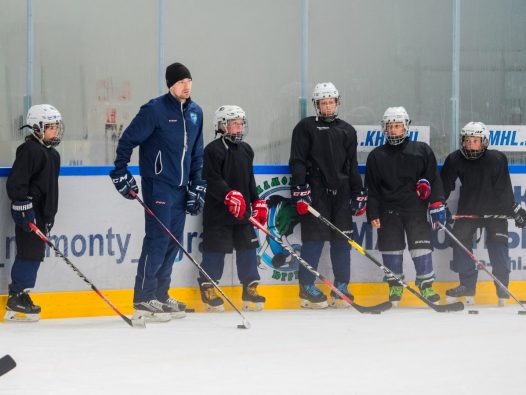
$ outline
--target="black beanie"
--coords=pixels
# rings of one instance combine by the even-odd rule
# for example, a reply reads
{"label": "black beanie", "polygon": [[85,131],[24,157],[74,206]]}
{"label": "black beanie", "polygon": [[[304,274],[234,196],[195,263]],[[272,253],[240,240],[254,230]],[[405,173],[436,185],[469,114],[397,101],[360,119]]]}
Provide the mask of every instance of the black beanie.
{"label": "black beanie", "polygon": [[190,72],[187,67],[180,63],[177,62],[170,65],[166,68],[166,72],[165,76],[168,89],[177,82],[184,79],[188,78],[192,79]]}

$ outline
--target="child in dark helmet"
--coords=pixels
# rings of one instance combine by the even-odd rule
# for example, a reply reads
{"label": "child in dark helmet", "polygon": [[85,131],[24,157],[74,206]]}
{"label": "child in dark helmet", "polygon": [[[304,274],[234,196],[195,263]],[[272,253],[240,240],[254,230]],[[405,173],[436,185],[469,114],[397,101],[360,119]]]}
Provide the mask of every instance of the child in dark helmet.
{"label": "child in dark helmet", "polygon": [[[526,224],[526,211],[515,201],[506,156],[498,150],[488,150],[489,132],[483,122],[470,122],[461,129],[460,149],[453,152],[446,158],[441,173],[446,200],[455,188],[456,179],[460,180],[461,184],[457,215],[508,215],[515,219],[516,227],[523,228]],[[453,232],[463,245],[472,250],[473,238],[478,228],[486,230],[486,242],[493,275],[505,286],[509,286],[510,262],[508,254],[508,221],[504,218],[479,218],[477,219],[459,219],[454,222]],[[453,259],[451,263],[451,269],[459,274],[460,285],[445,292],[451,302],[465,296],[467,305],[474,303],[478,273],[476,266],[467,254],[455,244],[453,248]],[[499,305],[503,305],[509,297],[505,290],[496,285],[496,290]]]}
{"label": "child in dark helmet", "polygon": [[[258,293],[257,288],[260,278],[257,268],[256,250],[258,239],[252,226],[245,216],[249,214],[262,224],[266,224],[268,211],[266,202],[260,199],[257,192],[253,169],[254,153],[250,145],[243,141],[247,132],[246,114],[240,107],[233,105],[225,105],[218,108],[215,113],[214,130],[220,137],[207,145],[204,151],[203,177],[207,182],[207,192],[205,198],[203,218],[203,256],[202,267],[216,283],[222,278],[225,255],[236,250],[237,274],[243,288],[242,295],[243,309],[258,311],[263,308],[265,298]],[[224,311],[223,299],[218,296],[212,283],[201,274],[198,280],[202,300],[209,311]]]}
{"label": "child in dark helmet", "polygon": [[48,104],[34,105],[28,110],[26,127],[30,128],[32,132],[18,148],[16,152],[16,157],[6,184],[7,194],[12,201],[11,208],[12,217],[15,223],[15,238],[17,249],[17,254],[11,270],[11,281],[5,317],[5,321],[39,321],[41,308],[34,304],[29,294],[29,290],[35,286],[38,271],[40,264],[44,259],[45,245],[39,237],[30,230],[29,222],[35,223],[37,227],[47,234],[51,231],[58,208],[58,181],[60,166],[60,156],[55,147],[60,143],[64,130],[62,122],[62,116],[56,108]]}

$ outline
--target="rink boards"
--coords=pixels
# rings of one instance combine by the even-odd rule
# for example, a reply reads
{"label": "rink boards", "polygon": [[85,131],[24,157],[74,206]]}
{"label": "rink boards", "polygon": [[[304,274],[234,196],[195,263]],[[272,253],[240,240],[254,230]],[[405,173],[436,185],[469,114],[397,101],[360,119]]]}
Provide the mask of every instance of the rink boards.
{"label": "rink boards", "polygon": [[[123,199],[115,190],[108,177],[109,167],[66,167],[61,169],[60,188],[60,206],[50,240],[100,289],[125,313],[131,312],[132,289],[144,234],[144,215],[142,207],[136,202]],[[113,313],[62,260],[47,251],[48,256],[40,267],[37,284],[34,290],[35,301],[43,305],[42,317],[60,317],[109,315]],[[266,308],[298,308],[297,269],[299,263],[287,256],[280,267],[275,267],[275,256],[283,252],[265,241],[263,235],[259,235],[262,247],[258,252],[261,280],[261,291],[267,298]],[[256,182],[261,196],[272,201],[269,221],[287,234],[286,241],[296,249],[300,249],[299,225],[291,212],[288,191],[290,179],[287,166],[255,166]],[[360,304],[380,303],[387,297],[387,286],[382,282],[383,272],[365,257],[353,250],[351,254],[351,289]],[[10,214],[10,203],[5,191],[5,182],[9,169],[0,169],[0,209],[2,213],[0,227],[0,295],[6,295],[9,282],[10,268],[16,254],[14,239],[14,227]],[[198,311],[202,309],[196,282],[199,270],[182,254],[175,261],[171,287],[173,295],[183,300]],[[526,299],[526,260],[523,255],[526,245],[526,232],[515,227],[513,221],[509,221],[512,292],[522,299]],[[456,282],[457,276],[450,269],[451,251],[442,232],[434,234],[435,249],[433,259],[437,279],[436,288],[441,293]],[[202,218],[187,216],[183,244],[197,262],[201,262]],[[220,284],[236,303],[240,302],[241,291],[236,274],[234,256],[226,255],[224,274]],[[355,221],[353,238],[380,260],[376,245],[376,235],[362,216]],[[510,166],[516,202],[526,201],[526,166]],[[496,301],[494,287],[485,273],[480,273],[477,294],[478,303],[492,303]],[[319,267],[319,272],[332,279],[328,249],[324,248]],[[415,274],[413,265],[406,250],[404,257],[404,269],[407,281],[413,283]],[[488,255],[482,238],[474,252],[480,260],[487,261]],[[402,304],[415,305],[421,303],[411,295],[404,295]],[[456,192],[448,201],[454,212]],[[0,296],[0,310],[5,307],[5,296]],[[138,173],[135,166],[131,171]]]}

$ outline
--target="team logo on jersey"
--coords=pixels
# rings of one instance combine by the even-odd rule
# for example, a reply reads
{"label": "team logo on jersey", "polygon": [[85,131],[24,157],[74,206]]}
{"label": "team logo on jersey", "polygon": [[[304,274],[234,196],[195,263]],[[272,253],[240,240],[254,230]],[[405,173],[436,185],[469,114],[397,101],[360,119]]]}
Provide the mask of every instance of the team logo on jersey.
{"label": "team logo on jersey", "polygon": [[[299,255],[301,246],[299,231],[299,217],[295,209],[295,203],[288,197],[290,194],[290,176],[278,176],[264,182],[257,186],[258,192],[261,198],[266,200],[269,210],[267,226],[271,234],[275,236],[286,244],[294,249]],[[262,232],[256,230],[258,235],[260,246],[257,250],[258,266],[272,269],[272,278],[276,280],[280,280],[284,282],[291,282],[297,280],[299,264],[297,260],[285,249],[277,242]]]}
{"label": "team logo on jersey", "polygon": [[192,111],[191,113],[190,111],[190,118],[193,124],[196,125],[198,120],[198,114]]}

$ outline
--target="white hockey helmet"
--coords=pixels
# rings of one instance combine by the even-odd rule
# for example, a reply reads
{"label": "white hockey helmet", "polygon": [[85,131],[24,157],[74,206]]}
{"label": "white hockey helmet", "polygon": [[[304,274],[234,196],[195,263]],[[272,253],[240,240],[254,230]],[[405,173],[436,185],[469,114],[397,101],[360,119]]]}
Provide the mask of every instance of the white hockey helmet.
{"label": "white hockey helmet", "polygon": [[[55,147],[60,144],[64,131],[61,113],[54,107],[48,104],[33,105],[28,111],[26,121],[26,127],[30,127],[32,129],[32,133],[38,141],[46,147]],[[56,136],[48,140],[45,140],[45,131],[46,127],[55,123],[58,127]]]}
{"label": "white hockey helmet", "polygon": [[[408,135],[409,131],[409,126],[411,121],[407,112],[404,107],[388,107],[384,113],[381,123],[381,127],[386,139],[389,144],[394,145],[398,145],[402,143]],[[405,130],[404,134],[396,136],[390,136],[387,130],[388,123],[393,123],[395,122],[401,122],[404,124]]]}
{"label": "white hockey helmet", "polygon": [[[224,138],[234,143],[241,142],[245,138],[248,133],[248,128],[246,115],[243,109],[236,105],[224,105],[215,110],[214,123],[214,129],[216,133],[223,134]],[[228,123],[233,120],[240,120],[244,123],[241,132],[231,133],[228,132]]]}
{"label": "white hockey helmet", "polygon": [[[460,150],[463,155],[468,159],[472,160],[477,159],[485,152],[488,146],[489,142],[489,132],[485,124],[481,122],[470,122],[462,128],[460,135]],[[471,150],[464,147],[464,141],[465,137],[481,137],[481,148],[477,150]]]}
{"label": "white hockey helmet", "polygon": [[[316,116],[327,122],[331,122],[335,120],[338,114],[339,107],[340,103],[340,96],[338,91],[335,86],[332,82],[323,82],[315,85],[312,96],[312,102],[315,110]],[[336,109],[334,114],[330,116],[325,116],[320,113],[320,110],[318,105],[318,101],[322,99],[328,99],[332,98],[336,99]]]}

